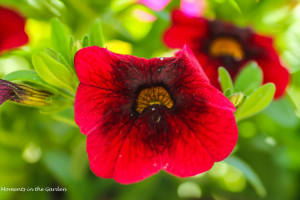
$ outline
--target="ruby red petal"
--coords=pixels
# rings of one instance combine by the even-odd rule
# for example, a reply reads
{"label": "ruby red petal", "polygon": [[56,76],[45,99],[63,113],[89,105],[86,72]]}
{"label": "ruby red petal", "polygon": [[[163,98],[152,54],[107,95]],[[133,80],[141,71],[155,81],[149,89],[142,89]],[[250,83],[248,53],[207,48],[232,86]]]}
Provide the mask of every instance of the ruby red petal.
{"label": "ruby red petal", "polygon": [[6,37],[4,41],[3,39],[0,49],[0,51],[15,48],[21,46],[27,43],[28,41],[28,36],[23,32],[17,32],[19,33],[15,33]]}
{"label": "ruby red petal", "polygon": [[118,63],[125,63],[138,64],[134,67],[139,67],[145,62],[147,62],[146,59],[134,57],[135,56],[124,55],[113,53],[104,48],[101,48],[97,46],[93,46],[91,47],[83,48],[76,53],[75,60],[75,66],[76,72],[81,83],[84,83],[88,85],[109,89],[113,89],[113,85],[114,85],[113,81],[119,81],[114,79],[112,76],[115,72],[116,68],[119,67]]}
{"label": "ruby red petal", "polygon": [[[198,110],[194,109],[190,109],[187,113],[183,113],[179,115],[183,120],[184,118],[186,122],[195,132],[195,137],[197,137],[212,157],[214,162],[223,160],[231,153],[236,144],[238,137],[238,132],[234,116],[231,111],[207,106],[201,110],[203,110],[200,115]],[[187,120],[191,118],[194,120]]]}
{"label": "ruby red petal", "polygon": [[197,43],[201,41],[201,37],[202,38],[207,36],[207,25],[208,21],[203,18],[192,18],[187,16],[183,13],[180,11],[174,11],[172,15],[173,23],[173,24],[165,33],[163,38],[166,45],[170,47],[171,48],[179,48],[183,47],[184,44],[187,44],[190,48],[194,49],[198,48],[200,44]]}
{"label": "ruby red petal", "polygon": [[[201,82],[209,83],[209,80],[196,58],[192,51],[191,50],[187,45],[184,45],[182,49],[182,50],[177,53],[177,62],[182,63],[184,63],[187,67],[188,65],[189,70],[193,71],[193,74],[191,75],[197,75],[197,79],[200,80],[201,80]],[[196,73],[198,74],[195,74]]]}
{"label": "ruby red petal", "polygon": [[290,77],[288,70],[284,67],[282,65],[280,61],[279,57],[274,48],[274,46],[272,38],[255,34],[254,34],[252,38],[252,43],[264,50],[263,54],[260,56],[258,56],[255,60],[261,68],[263,72],[263,82],[266,83],[271,82],[275,84],[276,88],[275,98],[278,98],[284,95],[287,85],[288,87],[289,79],[289,75]]}
{"label": "ruby red petal", "polygon": [[[210,106],[218,108],[220,108],[228,110],[232,112],[235,112],[236,109],[234,105],[225,97],[224,96],[221,92],[211,85],[207,84],[206,85],[202,85],[198,84],[200,85],[195,85],[199,87],[194,89],[196,90],[191,91],[191,94],[189,95],[192,95],[196,93],[198,95],[194,95],[194,99],[200,102],[205,103],[205,106]],[[187,95],[189,92],[190,91],[186,91]]]}
{"label": "ruby red petal", "polygon": [[87,135],[91,133],[101,125],[101,121],[104,115],[106,115],[113,111],[115,106],[121,107],[121,105],[128,104],[128,102],[118,95],[119,94],[109,90],[101,89],[83,84],[81,83],[78,88],[75,100],[75,120],[77,124],[81,129],[81,132]]}
{"label": "ruby red petal", "polygon": [[145,127],[141,129],[139,125],[144,123],[137,122],[132,128],[126,139],[124,139],[122,147],[120,151],[119,158],[117,162],[115,167],[114,178],[117,182],[125,184],[133,183],[144,179],[154,174],[158,173],[161,168],[161,163],[159,159],[155,150],[150,148],[150,145],[144,140],[141,134],[146,133],[150,134],[150,130]]}
{"label": "ruby red petal", "polygon": [[222,160],[228,156],[232,151],[237,141],[238,135],[234,117],[231,111],[221,109],[207,106],[201,108],[199,104],[186,110],[186,112],[176,113],[174,119],[170,119],[170,126],[174,133],[179,132],[176,136],[173,147],[171,147],[166,155],[168,156],[164,164],[164,169],[172,174],[183,177],[195,175],[205,171],[211,168],[214,162]]}
{"label": "ruby red petal", "polygon": [[171,48],[176,48],[183,47],[184,44],[186,44],[190,46],[191,48],[195,48],[199,45],[194,42],[194,41],[198,39],[199,32],[200,31],[195,28],[184,27],[176,26],[172,26],[172,27],[168,29],[165,33],[163,37],[163,39],[166,45]]}
{"label": "ruby red petal", "polygon": [[13,48],[18,47],[27,43],[28,41],[28,37],[25,32],[24,30],[25,26],[25,21],[23,17],[21,16],[16,12],[7,8],[1,7],[0,8],[0,20],[0,26],[1,30],[0,35],[0,52],[4,50],[10,49]]}
{"label": "ruby red petal", "polygon": [[209,58],[206,54],[199,52],[195,52],[195,55],[197,59],[201,65],[205,73],[209,79],[211,84],[212,85],[219,89],[221,89],[220,84],[218,77],[218,68],[222,66],[222,63],[217,59],[213,59]]}
{"label": "ruby red petal", "polygon": [[131,118],[124,119],[124,121],[114,122],[110,127],[108,132],[102,131],[104,127],[100,127],[89,134],[87,140],[87,150],[91,168],[92,170],[97,176],[105,178],[114,178],[117,182],[125,184],[133,183],[144,179],[158,172],[161,168],[161,163],[156,152],[147,141],[147,134],[151,133],[143,117],[137,119]]}
{"label": "ruby red petal", "polygon": [[172,14],[172,21],[174,24],[175,25],[180,25],[192,27],[196,27],[200,29],[201,33],[202,34],[206,34],[207,26],[208,21],[204,18],[200,17],[191,17],[182,12],[183,11],[178,10],[174,10]]}
{"label": "ruby red petal", "polygon": [[77,75],[81,83],[83,83],[87,85],[96,86],[100,86],[104,88],[110,88],[110,85],[106,86],[106,84],[111,78],[111,74],[112,70],[111,65],[112,61],[110,55],[111,57],[111,53],[104,49],[94,46],[91,47],[83,48],[76,53],[74,62]]}
{"label": "ruby red petal", "polygon": [[98,130],[100,129],[95,129],[93,133],[89,134],[87,138],[87,147],[86,147],[90,164],[90,167],[93,172],[98,176],[104,178],[113,178],[114,171],[115,165],[119,155],[119,152],[123,142],[123,136],[120,134],[114,134],[113,132],[109,133],[102,133]]}
{"label": "ruby red petal", "polygon": [[[199,101],[201,98],[201,101],[214,106],[235,111],[234,105],[226,98],[225,98],[223,94],[215,88],[209,84],[209,80],[196,59],[194,55],[188,47],[184,46],[184,47],[179,53],[177,58],[177,62],[184,63],[188,67],[184,69],[185,73],[181,73],[177,78],[181,81],[174,85],[179,85],[177,92],[182,93],[186,96],[185,99],[186,99],[184,103],[187,104],[188,100],[195,98],[199,95]],[[177,96],[181,96],[178,93]],[[185,76],[184,78],[180,76]],[[187,73],[188,75],[184,74]]]}
{"label": "ruby red petal", "polygon": [[[274,45],[273,38],[257,34],[253,34],[251,38],[250,43],[256,46],[256,47],[260,47],[261,50],[261,56],[264,56],[269,58],[275,61],[281,62],[280,61],[279,57],[274,47]],[[257,55],[258,58],[260,55]]]}
{"label": "ruby red petal", "polygon": [[203,145],[195,136],[183,121],[177,118],[169,119],[169,123],[173,134],[177,136],[173,138],[173,145],[165,153],[163,157],[164,162],[163,163],[163,169],[172,174],[178,176],[183,177],[192,176],[208,170],[211,168],[214,162],[212,158],[209,153]]}

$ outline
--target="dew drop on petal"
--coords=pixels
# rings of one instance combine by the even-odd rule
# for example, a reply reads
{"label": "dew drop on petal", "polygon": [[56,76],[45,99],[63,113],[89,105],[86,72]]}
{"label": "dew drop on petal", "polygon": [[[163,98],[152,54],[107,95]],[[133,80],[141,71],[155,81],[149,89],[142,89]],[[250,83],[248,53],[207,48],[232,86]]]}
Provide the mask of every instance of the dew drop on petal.
{"label": "dew drop on petal", "polygon": [[164,169],[168,169],[167,168],[169,164],[167,163],[163,166]]}

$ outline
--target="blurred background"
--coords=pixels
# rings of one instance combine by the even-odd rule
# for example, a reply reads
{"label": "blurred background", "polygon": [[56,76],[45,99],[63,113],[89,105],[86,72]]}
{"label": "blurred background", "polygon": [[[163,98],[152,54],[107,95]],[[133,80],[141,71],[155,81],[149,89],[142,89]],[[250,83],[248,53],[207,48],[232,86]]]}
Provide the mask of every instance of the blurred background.
{"label": "blurred background", "polygon": [[51,47],[51,18],[57,18],[62,22],[67,33],[74,36],[75,40],[80,40],[87,34],[96,18],[101,20],[105,47],[114,52],[134,55],[147,58],[159,56],[171,56],[175,52],[166,47],[162,41],[162,35],[170,25],[170,12],[177,7],[196,16],[204,16],[211,19],[223,19],[242,27],[249,26],[259,33],[272,36],[283,63],[287,66],[292,74],[292,80],[286,96],[274,102],[263,112],[251,118],[239,122],[239,140],[233,154],[224,161],[218,163],[209,171],[191,178],[181,179],[162,172],[136,184],[128,185],[121,185],[112,180],[108,180],[96,177],[90,170],[85,147],[86,136],[81,133],[73,120],[72,111],[68,112],[69,118],[53,115],[35,108],[25,107],[9,102],[4,103],[0,108],[0,187],[50,188],[66,188],[67,192],[14,192],[0,191],[0,199],[39,199],[44,200],[53,199],[72,200],[88,199],[111,200],[161,200],[192,199],[215,200],[296,200],[300,199],[300,81],[300,4],[298,0],[171,0],[35,0],[0,0],[0,4],[18,10],[26,19],[26,32],[29,36],[29,44],[19,49],[0,55],[0,77],[19,69],[32,69],[31,55],[35,52]]}

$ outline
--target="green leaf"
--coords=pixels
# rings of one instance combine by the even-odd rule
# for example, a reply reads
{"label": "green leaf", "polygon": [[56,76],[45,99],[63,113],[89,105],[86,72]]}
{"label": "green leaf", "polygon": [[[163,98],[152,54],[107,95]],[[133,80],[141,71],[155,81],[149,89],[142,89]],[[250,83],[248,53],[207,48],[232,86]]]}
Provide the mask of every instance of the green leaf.
{"label": "green leaf", "polygon": [[[72,66],[74,66],[74,59],[77,52],[82,48],[83,48],[82,43],[81,45],[80,41],[76,41],[72,46],[71,51],[72,61],[73,65]],[[73,70],[75,70],[74,67],[73,68]]]}
{"label": "green leaf", "polygon": [[58,19],[54,19],[51,21],[52,29],[52,44],[54,48],[57,52],[62,54],[67,61],[70,61],[69,50],[70,52],[69,43],[69,39],[65,31],[64,30],[63,26],[59,20]]}
{"label": "green leaf", "polygon": [[266,195],[266,190],[258,175],[255,172],[249,165],[237,157],[235,156],[230,156],[224,161],[227,163],[235,167],[241,171],[242,171],[245,176],[260,197],[265,197]]}
{"label": "green leaf", "polygon": [[254,115],[255,114],[261,111],[267,107],[271,102],[273,99],[275,92],[276,89],[274,84],[273,83],[269,83],[262,86],[250,95],[239,108],[235,114],[236,118],[237,121]]}
{"label": "green leaf", "polygon": [[298,87],[300,87],[300,70],[298,70],[292,73],[292,85],[294,85]]}
{"label": "green leaf", "polygon": [[99,19],[96,19],[92,25],[90,33],[90,45],[92,46],[96,46],[103,47],[103,39],[101,27],[101,23]]}
{"label": "green leaf", "polygon": [[20,71],[15,71],[6,75],[3,79],[9,81],[28,82],[34,84],[38,86],[38,88],[45,89],[51,92],[56,92],[57,90],[56,88],[52,86],[47,83],[38,75],[36,71],[32,70],[18,70]]}
{"label": "green leaf", "polygon": [[71,34],[69,37],[69,48],[71,49],[72,48],[74,43],[75,43],[75,40],[73,36]]}
{"label": "green leaf", "polygon": [[[220,82],[223,93],[225,94],[225,91],[227,95],[231,95],[234,90],[233,87],[232,81],[230,75],[227,70],[223,67],[221,67],[218,69]],[[227,92],[228,89],[231,92]]]}
{"label": "green leaf", "polygon": [[73,92],[75,92],[75,87],[74,78],[72,72],[64,65],[54,59],[45,53],[37,53],[32,56],[32,58],[33,64],[37,72],[42,79],[48,83],[56,87],[60,88],[64,88],[69,90]]}
{"label": "green leaf", "polygon": [[227,98],[233,103],[235,107],[237,107],[242,104],[243,101],[245,96],[244,95],[243,93],[236,93],[232,95]]}
{"label": "green leaf", "polygon": [[227,89],[222,93],[227,97],[228,97],[232,94],[232,90],[231,89]]}
{"label": "green leaf", "polygon": [[294,106],[294,102],[290,99],[289,95],[285,95],[283,99],[282,97],[280,100],[273,101],[271,105],[267,108],[265,112],[269,118],[270,118],[275,122],[280,125],[284,127],[292,128],[298,126],[299,120],[295,111],[297,110],[295,104]]}
{"label": "green leaf", "polygon": [[230,5],[234,8],[241,14],[242,14],[241,10],[239,6],[235,0],[229,0]]}
{"label": "green leaf", "polygon": [[45,52],[53,58],[56,59],[57,57],[57,52],[53,49],[51,48],[47,48],[46,47]]}
{"label": "green leaf", "polygon": [[69,68],[72,72],[76,72],[75,71],[74,67],[71,67],[71,66],[65,59],[61,53],[58,53],[57,56],[58,61]]}
{"label": "green leaf", "polygon": [[90,40],[88,35],[84,35],[82,39],[82,47],[84,48],[90,46]]}
{"label": "green leaf", "polygon": [[66,98],[62,95],[55,95],[51,97],[50,96],[49,102],[50,100],[51,105],[46,107],[44,107],[40,109],[40,113],[47,115],[55,115],[57,113],[61,112],[69,107],[74,105],[74,97],[72,98]]}
{"label": "green leaf", "polygon": [[[23,83],[31,86],[37,89],[41,89],[50,92],[54,94],[57,94],[63,96],[59,98],[67,99],[68,102],[73,102],[74,98],[74,94],[69,94],[67,91],[59,89],[51,85],[46,82],[40,77],[36,71],[32,70],[21,70],[19,71],[15,71],[11,73],[6,75],[3,79],[10,81],[12,81],[18,83]],[[58,95],[53,95],[55,96],[50,97],[50,99],[56,98],[57,96]],[[60,103],[61,105],[57,106],[60,107],[64,104]],[[49,109],[51,109],[50,106]]]}
{"label": "green leaf", "polygon": [[248,96],[259,87],[262,83],[262,74],[261,70],[255,62],[251,62],[240,72],[236,79],[234,83],[234,86],[235,92],[241,92]]}

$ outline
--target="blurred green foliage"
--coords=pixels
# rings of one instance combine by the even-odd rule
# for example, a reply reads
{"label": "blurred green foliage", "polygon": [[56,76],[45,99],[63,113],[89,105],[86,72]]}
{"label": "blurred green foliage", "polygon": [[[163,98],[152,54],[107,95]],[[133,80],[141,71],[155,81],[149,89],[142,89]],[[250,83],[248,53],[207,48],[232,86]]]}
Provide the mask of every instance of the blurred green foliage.
{"label": "blurred green foliage", "polygon": [[[34,188],[59,187],[66,188],[68,192],[8,192],[0,191],[0,199],[73,199],[153,200],[180,199],[210,199],[219,200],[240,199],[293,200],[300,199],[299,185],[300,181],[300,123],[299,119],[300,99],[300,5],[298,0],[206,0],[205,17],[227,20],[240,26],[250,26],[258,32],[273,36],[278,51],[283,61],[293,74],[290,89],[285,97],[270,104],[267,109],[256,116],[239,121],[239,141],[233,155],[226,160],[216,164],[211,171],[189,178],[181,179],[162,172],[143,181],[132,185],[121,185],[112,180],[98,178],[90,170],[85,148],[85,137],[74,123],[74,115],[72,107],[77,80],[73,76],[73,59],[76,51],[83,46],[103,44],[111,50],[148,58],[156,56],[168,56],[174,53],[163,45],[161,38],[164,31],[170,24],[169,16],[172,9],[179,6],[180,0],[173,0],[164,10],[157,12],[138,4],[133,0],[115,0],[109,1],[86,0],[0,0],[0,4],[11,6],[21,11],[27,18],[26,30],[30,37],[30,45],[8,53],[0,57],[0,77],[9,80],[16,80],[55,92],[53,107],[49,110],[24,107],[8,102],[2,105],[0,111],[0,187],[15,187]],[[37,69],[35,62],[42,62],[46,59],[53,61],[53,66],[62,67],[69,76],[68,81],[72,82],[68,92],[63,90],[65,82],[55,80],[43,75],[45,69]],[[232,84],[228,79],[224,87],[233,90],[229,93],[245,91],[242,77],[239,83]],[[261,76],[254,66],[252,68],[257,83],[261,82]],[[251,95],[260,86],[255,82],[254,86],[245,95]],[[141,11],[153,17],[151,20],[140,16]],[[59,70],[51,71],[60,78]],[[31,55],[41,55],[41,50],[43,56],[37,57],[38,61]],[[96,36],[103,33],[103,39]],[[82,46],[75,41],[83,41]],[[233,86],[239,90],[234,92]]]}

